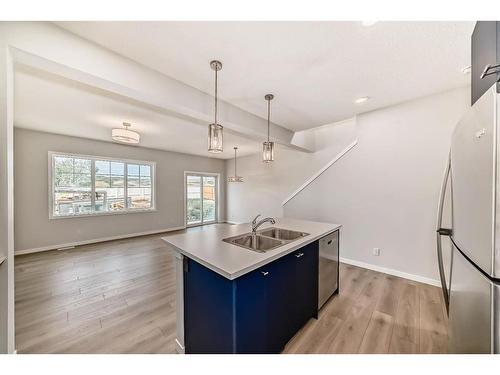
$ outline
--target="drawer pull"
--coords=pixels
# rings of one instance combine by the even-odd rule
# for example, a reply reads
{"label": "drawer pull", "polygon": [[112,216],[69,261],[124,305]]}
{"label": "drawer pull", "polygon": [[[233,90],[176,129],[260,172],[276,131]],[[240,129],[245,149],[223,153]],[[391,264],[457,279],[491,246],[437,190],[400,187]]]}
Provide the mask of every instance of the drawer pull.
{"label": "drawer pull", "polygon": [[270,273],[267,271],[261,271],[261,272],[263,276],[266,276]]}
{"label": "drawer pull", "polygon": [[303,253],[297,253],[299,254],[295,254],[296,258],[300,258],[301,257],[305,254]]}
{"label": "drawer pull", "polygon": [[333,240],[329,240],[327,243],[329,246],[331,244]]}

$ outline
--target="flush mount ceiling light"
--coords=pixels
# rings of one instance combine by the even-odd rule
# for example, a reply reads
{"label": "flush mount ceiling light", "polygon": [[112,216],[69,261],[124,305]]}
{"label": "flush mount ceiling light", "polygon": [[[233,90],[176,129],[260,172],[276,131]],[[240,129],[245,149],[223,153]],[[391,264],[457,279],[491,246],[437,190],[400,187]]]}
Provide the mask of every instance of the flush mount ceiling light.
{"label": "flush mount ceiling light", "polygon": [[366,27],[368,27],[372,26],[379,21],[370,21],[366,20],[368,21],[361,21],[362,25]]}
{"label": "flush mount ceiling light", "polygon": [[463,70],[461,70],[464,75],[470,74],[471,72],[471,66],[470,65],[463,68],[461,69]]}
{"label": "flush mount ceiling light", "polygon": [[126,122],[123,122],[123,128],[116,128],[112,129],[112,139],[117,142],[129,144],[138,144],[140,141],[140,134],[134,131],[130,130],[131,124]]}
{"label": "flush mount ceiling light", "polygon": [[218,99],[217,95],[218,73],[222,68],[222,63],[216,60],[212,60],[210,64],[211,69],[215,71],[215,92],[214,99],[215,97],[214,119],[214,123],[209,124],[208,133],[208,151],[214,153],[221,153],[223,150],[223,126],[217,123],[217,113]]}
{"label": "flush mount ceiling light", "polygon": [[266,96],[265,94],[265,99],[268,103],[267,124],[267,141],[263,143],[263,162],[264,162],[268,163],[273,161],[274,159],[274,142],[270,142],[269,136],[270,128],[270,101],[274,98],[274,94],[267,94]]}
{"label": "flush mount ceiling light", "polygon": [[363,96],[365,97],[360,97],[355,100],[354,102],[357,104],[361,104],[369,100],[371,98],[367,96]]}
{"label": "flush mount ceiling light", "polygon": [[228,178],[228,182],[243,182],[243,177],[237,175],[237,164],[236,166],[237,160],[236,155],[238,147],[234,147],[234,175],[229,177]]}

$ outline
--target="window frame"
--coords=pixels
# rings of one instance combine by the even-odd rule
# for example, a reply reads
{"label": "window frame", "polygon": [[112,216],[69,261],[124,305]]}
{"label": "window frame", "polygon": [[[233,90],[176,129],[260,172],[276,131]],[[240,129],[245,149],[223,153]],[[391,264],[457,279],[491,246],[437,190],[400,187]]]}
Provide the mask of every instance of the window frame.
{"label": "window frame", "polygon": [[[156,200],[156,162],[150,161],[91,155],[52,151],[48,151],[48,203],[49,219],[52,220],[74,218],[90,217],[114,215],[121,215],[133,213],[145,213],[157,211]],[[66,215],[54,215],[54,208],[55,180],[54,165],[56,156],[76,158],[87,159],[91,159],[91,194],[92,210],[94,210],[95,200],[95,161],[107,161],[124,163],[124,191],[125,209],[117,211],[105,211],[97,212],[93,211],[89,213]],[[150,165],[151,171],[151,208],[127,208],[128,194],[128,168],[128,164]]]}

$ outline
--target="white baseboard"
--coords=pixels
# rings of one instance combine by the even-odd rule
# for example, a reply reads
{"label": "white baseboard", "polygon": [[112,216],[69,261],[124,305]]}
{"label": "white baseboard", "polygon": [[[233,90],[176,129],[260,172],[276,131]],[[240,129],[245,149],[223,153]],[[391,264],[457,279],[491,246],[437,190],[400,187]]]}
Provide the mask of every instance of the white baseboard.
{"label": "white baseboard", "polygon": [[340,262],[372,270],[411,280],[431,285],[441,287],[441,284],[439,280],[437,280],[425,277],[396,270],[375,265],[355,260],[348,259],[340,257]]}
{"label": "white baseboard", "polygon": [[185,226],[181,226],[177,227],[169,228],[142,232],[120,235],[107,237],[87,240],[46,246],[35,248],[14,251],[14,256],[20,255],[58,249],[75,247],[78,246],[96,243],[114,240],[124,239],[129,238],[168,232],[185,229]]}

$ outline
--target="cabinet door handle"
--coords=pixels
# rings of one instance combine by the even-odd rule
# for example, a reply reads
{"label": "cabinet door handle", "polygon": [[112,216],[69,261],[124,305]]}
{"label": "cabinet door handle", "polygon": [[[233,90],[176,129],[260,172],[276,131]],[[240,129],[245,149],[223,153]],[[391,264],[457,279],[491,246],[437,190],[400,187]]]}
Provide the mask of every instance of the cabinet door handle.
{"label": "cabinet door handle", "polygon": [[266,276],[270,273],[267,271],[261,271],[261,272],[263,276]]}
{"label": "cabinet door handle", "polygon": [[[486,65],[480,77],[480,79],[484,79],[487,76],[494,74],[499,73],[498,67],[499,68],[500,68],[500,64],[490,64]],[[496,69],[493,71],[489,71],[493,69]]]}
{"label": "cabinet door handle", "polygon": [[303,253],[297,253],[299,254],[295,254],[296,258],[300,258],[301,257],[305,254]]}

